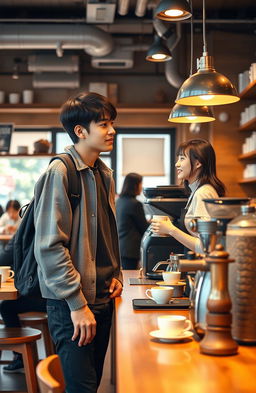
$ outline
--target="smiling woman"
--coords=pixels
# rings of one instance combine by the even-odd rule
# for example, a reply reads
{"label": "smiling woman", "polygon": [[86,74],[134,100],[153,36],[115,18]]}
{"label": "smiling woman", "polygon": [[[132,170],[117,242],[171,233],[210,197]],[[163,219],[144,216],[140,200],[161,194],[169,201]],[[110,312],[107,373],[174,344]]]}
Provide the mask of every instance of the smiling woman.
{"label": "smiling woman", "polygon": [[188,249],[198,252],[203,252],[199,238],[196,238],[194,232],[190,231],[189,222],[196,217],[200,217],[209,218],[209,214],[206,209],[203,199],[224,196],[225,192],[225,188],[223,184],[218,178],[216,174],[216,160],[214,150],[212,146],[207,140],[199,139],[195,139],[181,144],[178,149],[178,159],[175,166],[177,170],[178,179],[182,181],[185,187],[190,194],[188,201],[181,218],[180,230],[172,224],[170,220],[161,222],[153,220],[151,225],[152,229],[155,234],[166,234],[172,236],[181,243]]}

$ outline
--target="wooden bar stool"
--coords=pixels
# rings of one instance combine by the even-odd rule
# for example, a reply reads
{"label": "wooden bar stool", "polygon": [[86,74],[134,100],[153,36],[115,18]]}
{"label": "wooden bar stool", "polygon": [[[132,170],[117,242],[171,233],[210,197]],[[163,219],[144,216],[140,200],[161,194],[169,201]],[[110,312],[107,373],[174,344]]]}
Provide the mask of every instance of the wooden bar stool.
{"label": "wooden bar stool", "polygon": [[53,355],[46,358],[39,362],[37,366],[36,371],[39,387],[41,393],[64,393],[65,387],[65,382],[60,360],[58,355]]}
{"label": "wooden bar stool", "polygon": [[48,326],[48,321],[47,314],[43,312],[25,312],[27,313],[23,313],[19,314],[20,321],[22,326],[25,327],[29,327],[38,329],[42,332],[42,336],[44,341],[46,356],[49,356],[54,354],[55,352],[53,342],[52,342]]}
{"label": "wooden bar stool", "polygon": [[38,393],[38,387],[36,375],[35,370],[38,362],[38,358],[36,344],[36,340],[41,339],[41,333],[38,329],[24,328],[2,328],[0,331],[0,350],[6,350],[15,351],[22,354],[23,360],[28,393]]}

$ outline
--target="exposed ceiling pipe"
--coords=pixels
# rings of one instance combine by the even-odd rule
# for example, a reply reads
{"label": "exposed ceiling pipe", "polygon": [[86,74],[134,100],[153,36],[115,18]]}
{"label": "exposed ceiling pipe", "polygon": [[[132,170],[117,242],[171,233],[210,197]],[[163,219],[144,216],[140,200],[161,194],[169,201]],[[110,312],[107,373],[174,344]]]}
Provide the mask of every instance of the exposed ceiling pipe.
{"label": "exposed ceiling pipe", "polygon": [[148,0],[137,0],[135,11],[135,15],[139,17],[143,17],[145,15],[147,6]]}
{"label": "exposed ceiling pipe", "polygon": [[118,11],[119,15],[124,16],[128,13],[129,10],[130,0],[118,0]]}
{"label": "exposed ceiling pipe", "polygon": [[79,71],[79,57],[74,55],[70,56],[65,55],[61,58],[56,57],[55,55],[50,55],[39,54],[35,55],[28,56],[28,71],[31,72],[67,72],[71,73]]}
{"label": "exposed ceiling pipe", "polygon": [[92,25],[76,25],[64,24],[60,25],[56,24],[27,25],[19,24],[1,24],[0,49],[57,49],[60,42],[62,50],[69,49],[83,49],[88,54],[92,56],[104,56],[110,53],[113,49],[114,45],[112,37],[106,32]]}
{"label": "exposed ceiling pipe", "polygon": [[181,38],[181,27],[180,23],[176,23],[176,33],[173,34],[166,42],[168,47],[171,51],[173,55],[173,58],[169,61],[165,63],[165,76],[169,84],[178,89],[184,81],[185,80],[185,76],[180,75],[179,71],[177,55],[177,49],[176,51],[174,50],[176,47]]}
{"label": "exposed ceiling pipe", "polygon": [[80,84],[79,75],[79,73],[50,72],[47,72],[43,73],[34,73],[33,76],[32,84],[34,88],[66,88],[70,89],[79,88]]}

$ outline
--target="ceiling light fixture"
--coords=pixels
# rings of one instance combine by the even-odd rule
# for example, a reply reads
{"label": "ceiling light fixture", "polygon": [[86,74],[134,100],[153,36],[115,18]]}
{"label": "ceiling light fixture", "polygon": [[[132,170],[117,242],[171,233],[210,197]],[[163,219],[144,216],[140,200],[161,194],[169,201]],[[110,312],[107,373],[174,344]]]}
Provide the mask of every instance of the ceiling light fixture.
{"label": "ceiling light fixture", "polygon": [[166,61],[171,60],[172,56],[170,51],[163,41],[160,36],[155,35],[153,44],[151,46],[148,51],[146,56],[146,60],[153,62],[162,62]]}
{"label": "ceiling light fixture", "polygon": [[168,120],[169,122],[180,123],[199,123],[210,122],[215,120],[212,110],[209,107],[205,106],[190,106],[175,104],[171,112]]}
{"label": "ceiling light fixture", "polygon": [[160,19],[167,21],[179,21],[187,19],[191,17],[192,13],[190,6],[187,0],[162,0],[156,8],[154,14],[154,16]]}
{"label": "ceiling light fixture", "polygon": [[[170,122],[179,123],[201,123],[210,122],[215,120],[212,110],[206,106],[188,106],[177,104],[172,108],[168,121]],[[190,77],[193,72],[193,17],[192,15],[190,26],[190,51],[191,49],[190,56]],[[193,7],[192,4],[192,0],[190,0],[191,11]]]}
{"label": "ceiling light fixture", "polygon": [[13,71],[12,75],[12,79],[16,80],[19,79],[19,64],[21,63],[21,59],[19,58],[15,58],[14,61]]}
{"label": "ceiling light fixture", "polygon": [[216,71],[213,66],[213,58],[208,55],[205,31],[205,0],[203,0],[203,55],[198,61],[198,71],[192,75],[183,83],[178,92],[175,102],[178,104],[184,105],[201,106],[206,104],[209,105],[219,105],[235,103],[240,100],[235,87],[225,76],[217,72]]}

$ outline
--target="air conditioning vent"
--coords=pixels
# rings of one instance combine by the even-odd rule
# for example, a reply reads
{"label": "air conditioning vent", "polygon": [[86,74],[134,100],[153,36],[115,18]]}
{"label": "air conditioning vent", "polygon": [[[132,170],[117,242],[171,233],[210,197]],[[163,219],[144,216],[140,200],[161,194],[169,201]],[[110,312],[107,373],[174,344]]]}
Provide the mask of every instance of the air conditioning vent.
{"label": "air conditioning vent", "polygon": [[125,69],[132,68],[134,63],[133,58],[133,52],[120,49],[117,49],[113,51],[108,55],[103,57],[92,57],[91,62],[92,67],[96,68],[107,69]]}
{"label": "air conditioning vent", "polygon": [[113,23],[114,21],[116,7],[116,3],[113,1],[100,2],[94,1],[90,1],[90,0],[87,2],[86,9],[86,22],[89,23]]}

